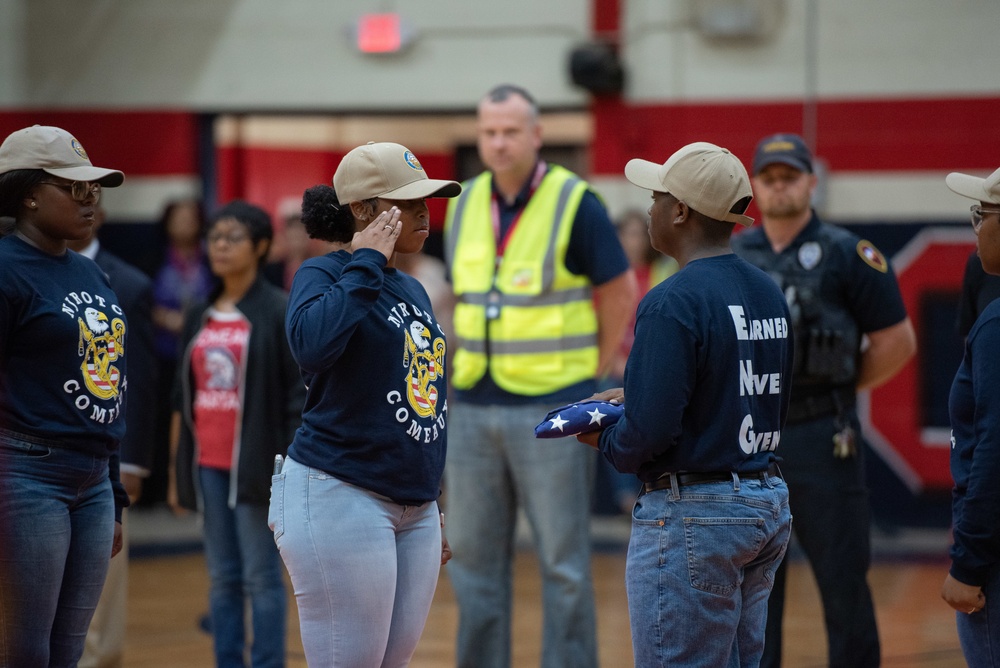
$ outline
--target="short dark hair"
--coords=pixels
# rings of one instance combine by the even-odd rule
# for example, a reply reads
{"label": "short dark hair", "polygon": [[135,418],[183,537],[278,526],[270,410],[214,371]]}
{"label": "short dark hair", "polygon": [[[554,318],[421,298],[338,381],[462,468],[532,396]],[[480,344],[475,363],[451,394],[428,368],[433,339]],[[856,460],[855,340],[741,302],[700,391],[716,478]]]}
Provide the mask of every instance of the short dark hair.
{"label": "short dark hair", "polygon": [[[259,207],[243,200],[233,200],[216,210],[209,219],[208,228],[213,228],[220,220],[232,218],[245,227],[249,233],[251,242],[255,246],[262,240],[266,240],[269,245],[273,237],[273,228],[270,216],[266,211]],[[259,264],[263,264],[266,260],[266,253],[259,258]]]}
{"label": "short dark hair", "polygon": [[484,97],[492,102],[502,102],[515,95],[521,97],[527,101],[530,105],[534,114],[537,116],[539,111],[537,103],[533,96],[523,87],[513,84],[500,84],[491,89]]}
{"label": "short dark hair", "polygon": [[42,169],[19,169],[0,174],[0,216],[16,218],[20,211],[24,199],[32,189],[45,178],[46,174]]}
{"label": "short dark hair", "polygon": [[731,236],[735,228],[736,223],[725,221],[721,221],[695,210],[689,206],[690,217],[699,222],[704,238],[711,243],[726,243]]}

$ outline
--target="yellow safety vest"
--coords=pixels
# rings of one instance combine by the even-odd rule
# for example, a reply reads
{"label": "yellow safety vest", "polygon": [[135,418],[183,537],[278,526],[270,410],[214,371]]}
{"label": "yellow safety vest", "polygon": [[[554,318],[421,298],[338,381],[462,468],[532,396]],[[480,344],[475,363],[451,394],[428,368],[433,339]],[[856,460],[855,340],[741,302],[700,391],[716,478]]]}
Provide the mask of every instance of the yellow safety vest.
{"label": "yellow safety vest", "polygon": [[679,266],[675,259],[669,256],[662,255],[654,260],[650,267],[648,285],[645,290],[647,291],[678,271]]}
{"label": "yellow safety vest", "polygon": [[[489,371],[494,382],[504,391],[525,396],[541,396],[594,377],[598,364],[597,325],[589,279],[566,270],[565,258],[573,222],[587,184],[574,174],[558,166],[551,166],[526,206],[510,236],[499,266],[491,211],[492,179],[488,172],[465,183],[460,197],[450,202],[445,228],[445,251],[457,300],[454,316],[454,330],[457,341],[451,367],[451,381],[457,389],[470,389]],[[497,313],[488,318],[488,309]]]}

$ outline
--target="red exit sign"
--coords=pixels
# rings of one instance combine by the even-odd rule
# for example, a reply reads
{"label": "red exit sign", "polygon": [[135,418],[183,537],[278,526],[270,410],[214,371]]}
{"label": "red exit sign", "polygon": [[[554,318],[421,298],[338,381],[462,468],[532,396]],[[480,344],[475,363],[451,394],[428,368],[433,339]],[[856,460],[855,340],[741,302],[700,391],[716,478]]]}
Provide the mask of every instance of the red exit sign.
{"label": "red exit sign", "polygon": [[385,54],[396,53],[409,43],[412,37],[412,31],[408,30],[399,14],[395,13],[362,14],[357,23],[357,47],[362,53],[373,54]]}

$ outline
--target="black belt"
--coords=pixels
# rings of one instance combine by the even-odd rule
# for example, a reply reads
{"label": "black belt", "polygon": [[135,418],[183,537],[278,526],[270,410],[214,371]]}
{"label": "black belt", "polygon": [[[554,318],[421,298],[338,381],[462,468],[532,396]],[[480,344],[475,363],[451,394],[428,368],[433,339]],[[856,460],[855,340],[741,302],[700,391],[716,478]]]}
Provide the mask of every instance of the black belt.
{"label": "black belt", "polygon": [[[672,475],[675,475],[679,487],[715,482],[733,481],[733,472],[680,472]],[[773,463],[764,471],[737,474],[741,480],[764,480],[770,477],[781,477],[780,471],[777,465]],[[664,473],[658,479],[643,484],[643,491],[647,493],[671,488],[671,473]]]}
{"label": "black belt", "polygon": [[837,389],[828,393],[791,400],[786,418],[786,424],[794,424],[809,421],[824,416],[832,416],[852,408],[856,402],[856,392],[852,389]]}

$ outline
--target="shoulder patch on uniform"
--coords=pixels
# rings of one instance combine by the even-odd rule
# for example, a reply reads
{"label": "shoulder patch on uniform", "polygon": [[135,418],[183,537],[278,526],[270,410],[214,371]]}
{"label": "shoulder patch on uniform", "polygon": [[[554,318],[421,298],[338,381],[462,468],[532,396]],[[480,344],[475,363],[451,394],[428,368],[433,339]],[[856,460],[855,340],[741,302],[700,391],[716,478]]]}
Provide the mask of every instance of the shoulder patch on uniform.
{"label": "shoulder patch on uniform", "polygon": [[886,273],[888,269],[888,264],[881,252],[870,242],[866,240],[860,240],[856,247],[858,254],[868,265],[881,272]]}

